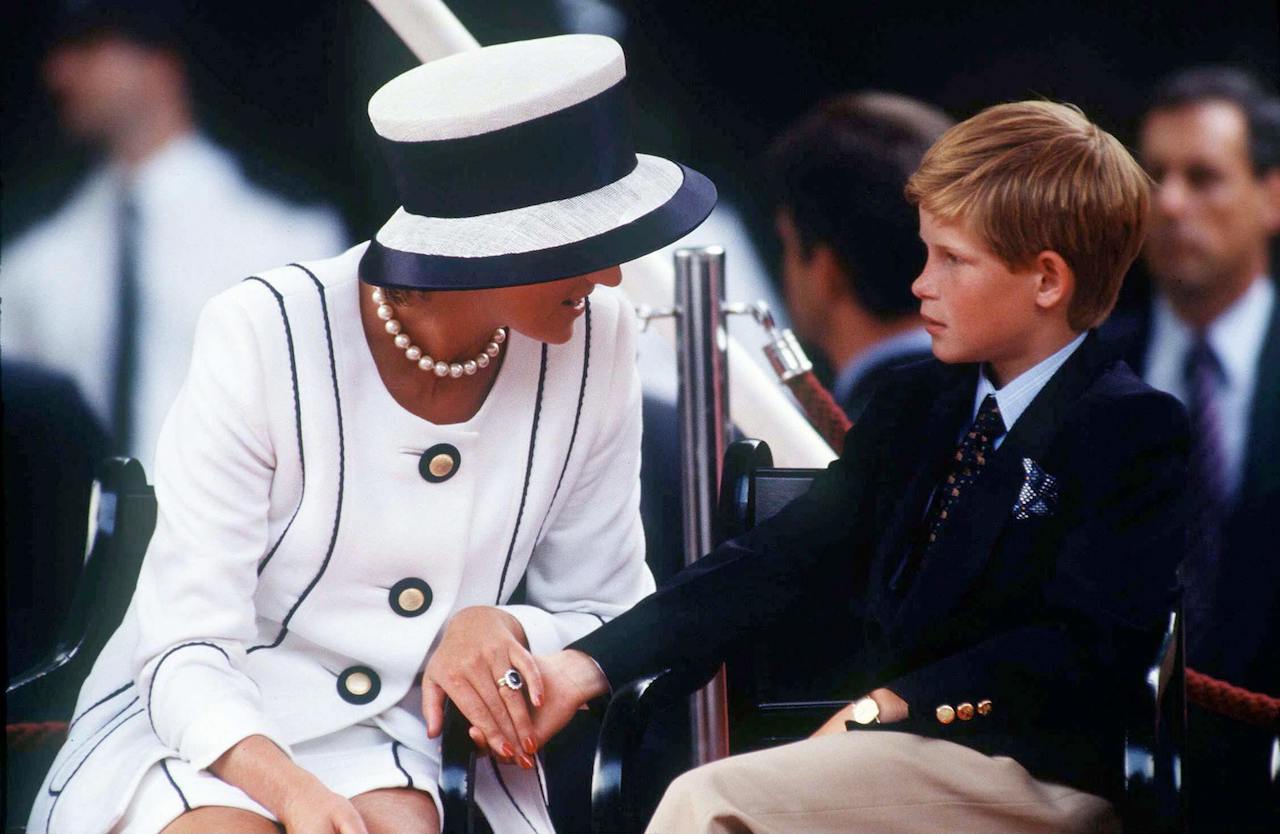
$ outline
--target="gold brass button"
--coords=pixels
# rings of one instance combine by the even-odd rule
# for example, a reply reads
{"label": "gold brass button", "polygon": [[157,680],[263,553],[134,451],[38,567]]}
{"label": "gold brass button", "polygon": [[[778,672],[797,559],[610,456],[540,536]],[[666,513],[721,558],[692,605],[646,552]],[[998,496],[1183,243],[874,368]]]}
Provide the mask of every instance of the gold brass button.
{"label": "gold brass button", "polygon": [[400,608],[408,612],[415,612],[421,608],[425,602],[425,595],[417,588],[407,588],[399,594],[398,600]]}
{"label": "gold brass button", "polygon": [[991,713],[992,709],[992,701],[984,699],[979,701],[977,704],[977,710],[978,714],[985,717]]}
{"label": "gold brass button", "polygon": [[375,671],[366,666],[353,666],[343,671],[337,678],[337,693],[341,698],[349,703],[359,705],[370,703],[378,697],[381,687],[380,681]]}
{"label": "gold brass button", "polygon": [[345,686],[349,693],[358,697],[366,695],[372,688],[372,680],[366,673],[360,672],[355,672],[346,677]]}
{"label": "gold brass button", "polygon": [[415,577],[408,577],[397,582],[389,589],[388,602],[392,610],[397,614],[403,617],[417,617],[424,613],[431,605],[433,598],[433,593],[429,585],[422,579]]}
{"label": "gold brass button", "polygon": [[418,466],[420,474],[428,483],[440,483],[449,479],[457,473],[461,464],[461,456],[459,450],[451,444],[441,443],[433,446],[424,451],[420,457]]}
{"label": "gold brass button", "polygon": [[962,721],[966,721],[970,720],[974,717],[975,711],[973,704],[966,702],[959,704],[956,708],[956,716]]}
{"label": "gold brass button", "polygon": [[938,721],[945,725],[952,723],[956,717],[956,711],[952,706],[945,704],[936,708],[935,714]]}
{"label": "gold brass button", "polygon": [[433,476],[443,479],[453,472],[454,464],[453,460],[448,454],[440,453],[431,458],[428,468]]}

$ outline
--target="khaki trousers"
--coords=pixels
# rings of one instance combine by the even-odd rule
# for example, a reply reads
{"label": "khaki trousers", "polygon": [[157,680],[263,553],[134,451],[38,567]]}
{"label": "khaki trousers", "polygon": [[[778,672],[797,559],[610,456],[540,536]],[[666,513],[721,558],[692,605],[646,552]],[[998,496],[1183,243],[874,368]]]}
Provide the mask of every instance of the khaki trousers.
{"label": "khaki trousers", "polygon": [[725,759],[683,774],[670,785],[647,829],[647,834],[692,834],[696,832],[808,832],[821,833],[894,832],[1054,832],[1120,832],[1120,823],[1112,805],[1103,798],[1062,785],[1038,781],[1012,758],[988,756],[960,744],[898,732],[853,730]]}

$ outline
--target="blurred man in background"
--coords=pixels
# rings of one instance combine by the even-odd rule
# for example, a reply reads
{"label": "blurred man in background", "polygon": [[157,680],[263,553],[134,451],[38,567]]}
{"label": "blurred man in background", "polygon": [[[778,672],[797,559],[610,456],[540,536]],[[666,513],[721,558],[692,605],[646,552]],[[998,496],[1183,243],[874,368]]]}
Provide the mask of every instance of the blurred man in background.
{"label": "blurred man in background", "polygon": [[[1270,246],[1280,226],[1280,99],[1242,71],[1219,66],[1180,71],[1159,86],[1140,128],[1140,157],[1154,180],[1151,229],[1144,252],[1156,289],[1150,306],[1133,319],[1116,321],[1112,332],[1125,341],[1130,360],[1150,384],[1179,396],[1191,414],[1196,446],[1197,540],[1184,570],[1188,665],[1202,672],[1255,691],[1280,696],[1280,568],[1272,525],[1280,513],[1280,312]],[[1274,831],[1279,820],[1267,789],[1272,730],[1253,727],[1192,706],[1187,774],[1192,831]]]}
{"label": "blurred man in background", "polygon": [[918,237],[916,213],[903,198],[903,188],[925,152],[953,122],[937,108],[904,96],[878,92],[862,92],[826,99],[776,139],[767,157],[776,206],[776,225],[783,247],[783,281],[786,304],[799,338],[817,347],[834,373],[833,394],[851,419],[856,419],[890,368],[930,356],[930,340],[918,316],[919,304],[909,289],[924,264],[924,251]]}
{"label": "blurred man in background", "polygon": [[37,224],[4,251],[0,290],[4,307],[3,349],[7,358],[22,358],[71,376],[109,433],[114,450],[150,462],[161,421],[184,376],[197,314],[206,297],[255,271],[276,266],[290,258],[331,256],[342,249],[346,238],[337,214],[327,208],[294,206],[248,184],[232,156],[197,132],[182,39],[186,22],[182,4],[139,0],[80,0],[61,14],[59,39],[47,57],[44,76],[67,134],[102,155],[102,162],[57,213]]}
{"label": "blurred man in background", "polygon": [[71,4],[60,15],[60,36],[47,58],[44,75],[66,133],[103,157],[65,205],[4,248],[0,273],[3,367],[6,594],[10,677],[47,651],[67,610],[83,560],[90,482],[99,458],[112,452],[139,458],[148,469],[161,423],[185,375],[198,313],[206,298],[252,273],[300,256],[318,258],[341,252],[346,237],[335,211],[292,206],[247,183],[231,155],[197,132],[181,36],[186,23],[181,2],[94,1]]}

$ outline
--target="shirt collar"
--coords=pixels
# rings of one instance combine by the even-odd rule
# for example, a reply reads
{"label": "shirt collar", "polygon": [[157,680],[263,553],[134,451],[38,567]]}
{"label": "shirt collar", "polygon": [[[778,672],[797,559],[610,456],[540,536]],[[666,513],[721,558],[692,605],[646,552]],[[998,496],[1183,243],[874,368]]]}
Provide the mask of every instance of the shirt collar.
{"label": "shirt collar", "polygon": [[176,203],[188,204],[205,197],[211,184],[221,182],[225,177],[219,176],[235,170],[235,161],[201,134],[192,132],[172,140],[149,157],[127,176],[122,166],[112,166],[111,175],[120,188],[127,189],[142,206],[168,207]]}
{"label": "shirt collar", "polygon": [[[1276,294],[1275,286],[1267,275],[1259,275],[1248,289],[1206,328],[1205,336],[1223,370],[1226,384],[1233,387],[1243,384],[1254,372],[1266,335],[1266,328],[1271,316]],[[1177,316],[1167,298],[1157,294],[1154,310],[1153,343],[1159,338],[1162,344],[1178,344],[1182,349],[1177,358],[1180,369],[1183,355],[1195,338],[1193,329]]]}
{"label": "shirt collar", "polygon": [[847,399],[867,372],[878,365],[895,357],[918,353],[926,353],[931,351],[932,339],[923,327],[919,327],[900,332],[878,342],[859,354],[839,371],[832,387],[832,393],[837,400],[842,402]]}
{"label": "shirt collar", "polygon": [[998,390],[990,380],[984,365],[976,388],[972,414],[975,418],[983,400],[989,394],[994,394],[1007,432],[1011,431],[1017,420],[1056,372],[1079,347],[1087,336],[1087,332],[1080,334],[1065,346],[1015,378]]}

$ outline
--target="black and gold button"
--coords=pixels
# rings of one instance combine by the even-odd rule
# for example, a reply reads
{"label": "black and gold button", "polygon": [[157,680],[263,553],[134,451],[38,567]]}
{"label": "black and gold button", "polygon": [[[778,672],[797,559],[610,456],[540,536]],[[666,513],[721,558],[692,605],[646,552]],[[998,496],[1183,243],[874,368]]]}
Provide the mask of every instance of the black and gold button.
{"label": "black and gold button", "polygon": [[944,704],[937,707],[935,711],[936,720],[945,725],[951,724],[956,719],[956,710],[950,705]]}
{"label": "black and gold button", "polygon": [[378,675],[371,668],[364,666],[352,666],[340,673],[337,679],[337,690],[340,697],[347,702],[358,705],[366,704],[376,699],[380,691],[380,681]]}
{"label": "black and gold button", "polygon": [[992,711],[993,706],[990,700],[985,699],[979,701],[976,706],[977,713],[981,716],[988,716]]}
{"label": "black and gold button", "polygon": [[430,483],[438,483],[448,480],[460,469],[461,460],[459,450],[451,444],[441,443],[428,448],[420,457],[419,470],[422,477]]}
{"label": "black and gold button", "polygon": [[429,585],[421,579],[414,577],[410,577],[400,580],[391,587],[389,593],[389,606],[398,614],[405,617],[415,617],[425,613],[432,603],[433,593]]}
{"label": "black and gold button", "polygon": [[969,721],[975,716],[975,709],[973,703],[964,702],[956,706],[956,717],[963,721]]}

